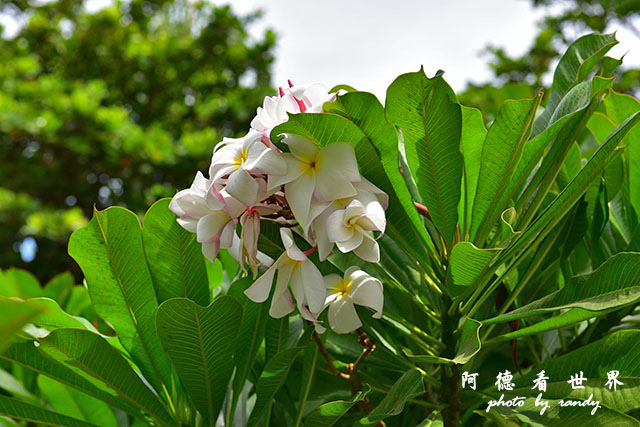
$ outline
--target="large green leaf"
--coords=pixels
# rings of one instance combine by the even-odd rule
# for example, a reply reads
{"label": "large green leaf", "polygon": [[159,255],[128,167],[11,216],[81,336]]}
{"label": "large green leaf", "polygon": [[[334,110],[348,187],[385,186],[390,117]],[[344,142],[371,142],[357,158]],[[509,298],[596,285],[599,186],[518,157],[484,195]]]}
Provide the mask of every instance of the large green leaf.
{"label": "large green leaf", "polygon": [[352,399],[347,401],[343,400],[332,401],[321,405],[315,409],[304,418],[304,425],[316,427],[330,427],[334,425],[356,404],[364,399],[371,389],[369,385],[365,384],[362,391],[358,392]]}
{"label": "large green leaf", "polygon": [[223,296],[216,299],[207,307],[203,307],[186,298],[175,298],[165,301],[158,310],[157,319],[157,329],[162,343],[173,363],[184,386],[189,393],[194,404],[209,426],[214,426],[225,397],[228,385],[234,369],[234,351],[242,319],[242,305],[232,297]]}
{"label": "large green leaf", "polygon": [[449,286],[450,293],[455,294],[460,292],[454,287],[463,287],[470,286],[498,252],[498,249],[481,249],[469,242],[460,242],[453,247],[449,265],[453,288]]}
{"label": "large green leaf", "polygon": [[163,383],[167,388],[171,388],[172,380],[170,363],[161,346],[155,330],[155,314],[158,306],[151,276],[144,253],[141,227],[137,217],[134,213],[119,207],[112,207],[102,211],[95,211],[92,219],[88,225],[74,232],[69,241],[69,253],[81,267],[86,278],[92,303],[98,314],[113,326],[121,343],[141,370],[145,377],[159,393],[163,390]]}
{"label": "large green leaf", "polygon": [[24,301],[0,296],[0,355],[9,346],[23,326],[42,314],[47,309],[43,305],[35,301]]}
{"label": "large green leaf", "polygon": [[91,423],[105,427],[118,427],[118,423],[113,412],[106,403],[76,390],[46,376],[39,375],[37,381],[40,390],[50,406],[58,413]]}
{"label": "large green leaf", "polygon": [[[45,356],[31,341],[27,342],[17,342],[10,346],[5,353],[0,355],[0,359],[12,362],[21,367],[39,374],[45,375],[61,383],[72,387],[122,410],[137,417],[142,418],[141,410],[139,406],[131,404],[127,398],[118,396],[113,390],[104,388],[98,379],[86,379],[59,363]],[[97,381],[98,385],[94,385]]]}
{"label": "large green leaf", "polygon": [[40,425],[62,427],[96,427],[96,424],[91,424],[81,420],[63,415],[47,410],[41,408],[37,406],[4,396],[0,395],[0,416],[4,416]]}
{"label": "large green leaf", "polygon": [[413,397],[423,394],[425,391],[422,379],[422,375],[418,369],[411,369],[403,374],[395,383],[379,404],[365,417],[359,421],[359,425],[370,425],[375,424],[387,417],[399,414],[403,409],[406,402]]}
{"label": "large green leaf", "polygon": [[478,109],[461,106],[462,112],[462,130],[460,146],[460,150],[463,156],[464,166],[462,199],[458,209],[461,222],[461,240],[467,240],[467,236],[468,230],[471,224],[471,216],[477,187],[481,164],[481,158],[483,150],[483,145],[487,134],[487,130],[484,124],[482,114]]}
{"label": "large green leaf", "polygon": [[561,289],[547,296],[525,306],[491,319],[482,322],[486,324],[499,323],[556,310],[572,308],[579,308],[591,311],[601,311],[628,304],[640,300],[640,253],[619,253],[610,258],[592,273],[574,277]]}
{"label": "large green leaf", "polygon": [[143,222],[143,232],[144,248],[159,304],[173,297],[186,297],[203,306],[209,305],[210,297],[204,258],[201,249],[201,245],[196,240],[195,234],[187,231],[176,222],[176,216],[169,209],[170,199],[166,198],[158,201],[149,208],[145,215]]}
{"label": "large green leaf", "polygon": [[540,91],[535,98],[515,101],[511,100],[506,101],[500,109],[498,114],[487,135],[482,149],[481,162],[476,192],[473,206],[470,235],[472,241],[477,245],[482,245],[500,216],[507,206],[505,204],[510,197],[505,198],[501,197],[507,189],[522,155],[525,143],[529,138],[538,107],[542,98]]}
{"label": "large green leaf", "polygon": [[11,268],[3,272],[0,272],[0,295],[10,297],[19,297],[24,299],[42,296],[42,290],[39,282],[33,274],[24,270],[13,268]]}
{"label": "large green leaf", "polygon": [[[544,398],[557,399],[587,399],[593,392],[593,400],[600,400],[601,405],[622,412],[627,412],[640,408],[640,364],[636,363],[640,355],[640,330],[627,330],[615,332],[602,339],[559,357],[546,361],[534,370],[527,374],[514,380],[515,386],[513,393],[523,395],[525,390],[531,390],[533,381],[541,370],[545,370],[545,375],[549,378]],[[583,384],[586,388],[573,390],[567,379],[582,370],[584,377],[588,379]],[[624,384],[617,385],[615,390],[606,385],[609,371],[619,371],[618,380]]]}
{"label": "large green leaf", "polygon": [[388,228],[387,233],[400,242],[405,241],[419,251],[423,246],[415,237],[416,232],[424,242],[430,243],[430,239],[420,219],[404,178],[400,172],[399,165],[399,148],[397,130],[386,120],[384,108],[378,99],[372,94],[364,92],[354,92],[337,97],[336,102],[326,105],[324,110],[342,115],[356,125],[368,139],[368,143],[372,145],[380,161],[388,179],[382,178],[380,169],[373,164],[362,169],[363,175],[387,193],[390,197],[387,214],[388,218]]}
{"label": "large green leaf", "polygon": [[247,298],[244,292],[254,281],[250,278],[244,278],[233,283],[229,290],[228,295],[234,297],[243,304],[243,315],[234,352],[235,365],[236,367],[233,379],[232,386],[233,395],[229,415],[233,415],[242,390],[252,368],[258,352],[263,341],[267,322],[270,318],[268,312],[270,304],[267,302],[261,304],[253,302]]}
{"label": "large green leaf", "polygon": [[456,227],[458,215],[457,209],[460,198],[463,163],[460,147],[462,120],[461,108],[453,91],[440,75],[429,79],[421,69],[418,73],[410,73],[399,76],[388,88],[386,98],[386,111],[387,119],[402,130],[407,160],[423,201],[427,208],[435,225],[447,244],[451,243]]}
{"label": "large green leaf", "polygon": [[617,42],[614,34],[603,35],[597,34],[588,34],[580,38],[571,44],[559,62],[554,73],[554,78],[551,90],[551,95],[543,113],[539,116],[534,125],[533,132],[534,136],[542,132],[550,124],[555,111],[565,94],[567,94],[572,87],[583,80],[593,69],[604,56]]}
{"label": "large green leaf", "polygon": [[285,382],[292,365],[298,355],[304,347],[291,347],[283,350],[270,359],[266,365],[258,381],[256,388],[257,400],[248,422],[248,426],[254,426],[259,422],[278,391]]}
{"label": "large green leaf", "polygon": [[91,383],[102,391],[112,395],[116,395],[128,404],[145,412],[164,425],[172,425],[173,421],[156,395],[144,383],[121,354],[104,339],[95,333],[83,329],[61,328],[53,331],[47,336],[39,340],[40,344],[38,349],[47,357],[58,362]]}

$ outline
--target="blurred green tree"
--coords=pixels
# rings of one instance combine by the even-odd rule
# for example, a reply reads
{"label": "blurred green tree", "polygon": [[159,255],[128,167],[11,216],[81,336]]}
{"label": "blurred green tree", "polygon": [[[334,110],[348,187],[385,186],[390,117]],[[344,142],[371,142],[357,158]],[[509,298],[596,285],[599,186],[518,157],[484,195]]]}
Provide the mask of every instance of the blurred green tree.
{"label": "blurred green tree", "polygon": [[[529,49],[522,56],[511,57],[502,47],[490,46],[486,48],[490,66],[494,74],[494,82],[483,84],[469,84],[466,90],[459,97],[463,104],[481,107],[487,120],[492,120],[497,112],[497,106],[501,105],[505,100],[532,97],[538,89],[545,86],[543,79],[549,72],[570,43],[580,35],[593,32],[601,33],[619,28],[625,28],[640,38],[640,30],[637,26],[640,16],[640,0],[532,0],[533,7],[545,8],[545,16],[538,24],[538,33]],[[640,88],[640,69],[622,66],[616,73],[618,77],[614,86],[617,92],[633,93],[636,97]]]}
{"label": "blurred green tree", "polygon": [[[77,268],[65,252],[69,234],[88,220],[94,202],[99,209],[116,203],[141,213],[158,198],[173,195],[177,189],[189,185],[194,169],[206,171],[209,156],[215,144],[225,136],[233,136],[243,132],[263,97],[272,90],[270,85],[275,35],[268,29],[261,40],[253,40],[246,30],[260,15],[237,17],[228,6],[217,7],[207,2],[118,0],[98,12],[90,13],[84,0],[60,0],[52,2],[13,0],[0,3],[0,13],[19,25],[17,34],[0,38],[0,242],[0,268],[15,266],[29,269],[43,281],[63,270]],[[20,248],[27,257],[34,238],[37,245],[36,259],[27,264],[21,257]]]}

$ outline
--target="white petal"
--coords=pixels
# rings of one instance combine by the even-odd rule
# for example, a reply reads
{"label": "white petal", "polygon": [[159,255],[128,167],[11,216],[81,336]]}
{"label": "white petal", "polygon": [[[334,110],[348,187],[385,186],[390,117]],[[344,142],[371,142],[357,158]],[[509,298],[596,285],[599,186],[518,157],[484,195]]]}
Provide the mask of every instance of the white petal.
{"label": "white petal", "polygon": [[311,199],[315,185],[315,176],[306,174],[303,174],[295,180],[285,185],[285,195],[294,216],[305,231],[308,227],[309,223],[308,221],[309,211],[311,203]]}
{"label": "white petal", "polygon": [[344,219],[345,210],[336,210],[335,212],[331,213],[328,217],[326,221],[326,230],[329,241],[333,242],[346,241],[352,238],[354,234],[353,228],[346,226]]}
{"label": "white petal", "polygon": [[226,187],[227,192],[236,199],[242,202],[247,206],[251,206],[257,202],[258,184],[250,174],[241,168],[229,175]]}
{"label": "white petal", "polygon": [[245,163],[244,168],[255,173],[262,173],[270,175],[285,175],[287,170],[286,164],[281,154],[267,147],[262,142],[258,142],[253,145],[249,151],[247,160]]}
{"label": "white petal", "polygon": [[379,262],[380,258],[380,255],[378,243],[369,235],[363,235],[365,237],[359,247],[353,250],[355,254],[362,259],[369,262]]}
{"label": "white petal", "polygon": [[307,257],[296,245],[293,237],[292,232],[289,228],[284,227],[280,229],[281,240],[286,251],[287,256],[293,260],[299,261],[303,261],[307,259]]}
{"label": "white petal", "polygon": [[334,244],[329,240],[327,230],[327,226],[326,224],[328,215],[323,213],[314,220],[313,229],[316,244],[318,248],[318,252],[320,261],[326,260],[333,248]]}
{"label": "white petal", "polygon": [[224,200],[221,194],[220,194],[212,183],[207,190],[205,194],[205,202],[208,209],[213,210],[222,210],[224,207]]}
{"label": "white petal", "polygon": [[302,262],[300,269],[301,277],[305,291],[306,302],[311,312],[316,313],[321,311],[325,301],[327,293],[324,280],[322,275],[318,269],[312,261],[308,260]]}
{"label": "white petal", "polygon": [[197,241],[203,243],[209,243],[214,240],[218,239],[224,226],[232,219],[222,211],[217,211],[209,214],[200,219],[197,226]]}
{"label": "white petal", "polygon": [[354,196],[358,193],[356,190],[340,171],[330,167],[316,165],[316,181],[315,196],[321,201],[329,202],[337,199],[341,199]]}
{"label": "white petal", "polygon": [[282,175],[268,175],[268,183],[267,188],[269,192],[279,187],[284,184],[288,183],[298,178],[303,172],[302,163],[297,159],[290,153],[282,153],[281,157],[284,162],[286,166],[286,173]]}
{"label": "white petal", "polygon": [[199,220],[195,218],[192,218],[186,217],[184,218],[177,218],[176,220],[179,224],[181,226],[186,230],[192,233],[194,233],[197,231],[197,227]]}
{"label": "white petal", "polygon": [[350,181],[360,181],[360,176],[354,149],[352,143],[342,142],[337,142],[325,146],[318,155],[318,163],[320,168],[328,167],[341,173]]}
{"label": "white petal", "polygon": [[372,316],[375,318],[381,318],[384,303],[383,290],[381,282],[374,278],[371,277],[361,282],[351,293],[350,296],[353,303],[363,306],[369,307],[375,310],[377,312]]}
{"label": "white petal", "polygon": [[269,311],[270,316],[274,318],[281,318],[287,315],[292,312],[295,308],[291,295],[288,289],[286,289],[285,292],[277,296],[274,295]]}
{"label": "white petal", "polygon": [[333,331],[340,334],[345,334],[353,331],[362,326],[362,324],[353,305],[349,299],[342,299],[329,306],[328,317],[329,323]]}
{"label": "white petal", "polygon": [[210,243],[203,243],[202,246],[202,252],[203,254],[209,261],[214,262],[219,252],[220,246],[220,245],[219,241],[214,241]]}
{"label": "white petal", "polygon": [[220,243],[220,247],[225,248],[231,248],[235,234],[235,225],[234,221],[229,221],[222,230],[219,241]]}
{"label": "white petal", "polygon": [[300,136],[287,134],[284,139],[283,142],[287,144],[291,152],[294,156],[300,160],[307,162],[316,161],[316,156],[320,150],[318,148],[314,143]]}
{"label": "white petal", "polygon": [[247,297],[251,300],[255,302],[260,303],[264,302],[269,296],[275,272],[277,267],[277,262],[268,269],[248,288],[244,292]]}
{"label": "white petal", "polygon": [[336,242],[336,245],[341,252],[346,253],[350,252],[361,246],[365,239],[363,233],[355,232],[352,237],[346,240]]}

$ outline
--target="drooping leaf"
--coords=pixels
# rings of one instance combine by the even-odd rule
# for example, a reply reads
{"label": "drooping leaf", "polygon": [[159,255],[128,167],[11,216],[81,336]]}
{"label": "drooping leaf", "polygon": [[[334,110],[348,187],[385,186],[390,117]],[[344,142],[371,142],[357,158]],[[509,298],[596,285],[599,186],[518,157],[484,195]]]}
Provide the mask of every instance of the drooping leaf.
{"label": "drooping leaf", "polygon": [[128,404],[145,412],[163,424],[171,425],[173,421],[156,395],[147,387],[121,354],[104,339],[95,333],[83,329],[61,328],[53,331],[47,336],[39,340],[40,344],[38,348],[45,356],[58,362],[92,384],[103,392],[117,396]]}
{"label": "drooping leaf", "polygon": [[80,420],[105,427],[118,427],[118,423],[113,412],[106,403],[67,386],[46,376],[39,375],[37,380],[39,389],[46,399],[48,404],[57,412]]}
{"label": "drooping leaf", "polygon": [[561,289],[549,295],[520,308],[488,320],[482,322],[486,324],[499,323],[556,310],[571,308],[579,308],[591,311],[600,311],[629,304],[640,299],[640,253],[619,253],[610,258],[592,273],[574,277]]}
{"label": "drooping leaf", "polygon": [[257,400],[248,422],[248,426],[255,426],[263,416],[268,406],[286,380],[288,374],[295,359],[303,348],[301,347],[292,347],[281,351],[268,361],[258,381],[256,388]]}
{"label": "drooping leaf", "polygon": [[0,395],[0,416],[4,416],[41,425],[60,427],[97,427],[97,425],[93,424],[74,418],[59,414],[55,412],[40,408],[40,407],[8,397]]}
{"label": "drooping leaf", "polygon": [[537,109],[543,96],[540,91],[535,98],[515,101],[511,100],[505,101],[487,135],[482,151],[478,181],[473,206],[470,236],[476,245],[481,245],[487,237],[503,211],[507,208],[505,204],[510,197],[502,197],[512,179],[523,152],[524,146],[530,135]]}
{"label": "drooping leaf", "polygon": [[168,208],[171,199],[166,198],[158,201],[146,212],[143,223],[143,232],[144,248],[159,304],[173,297],[186,297],[204,306],[209,305],[210,299],[205,262],[200,245],[196,240],[196,236],[182,228],[176,221],[176,216]]}
{"label": "drooping leaf", "polygon": [[224,400],[234,367],[233,355],[242,317],[242,305],[232,297],[223,296],[215,299],[213,303],[207,307],[203,307],[186,298],[175,298],[165,301],[158,310],[157,319],[157,329],[162,343],[173,363],[182,383],[189,393],[194,404],[208,425],[214,426]]}
{"label": "drooping leaf", "polygon": [[14,339],[16,334],[21,330],[24,325],[30,322],[45,311],[46,307],[35,301],[24,301],[0,296],[0,354],[4,352]]}
{"label": "drooping leaf", "polygon": [[457,207],[459,202],[463,163],[460,147],[462,124],[462,113],[453,91],[440,75],[429,79],[421,69],[418,73],[410,73],[399,76],[388,88],[385,109],[388,120],[402,130],[407,160],[423,201],[429,211],[435,225],[447,244],[452,241],[458,217]]}
{"label": "drooping leaf", "polygon": [[304,424],[308,426],[325,427],[332,427],[355,405],[364,399],[371,389],[369,385],[365,384],[363,387],[362,391],[358,392],[352,399],[347,401],[341,400],[324,403],[307,415],[304,419]]}
{"label": "drooping leaf", "polygon": [[410,369],[401,376],[395,383],[380,403],[365,417],[359,420],[359,425],[369,425],[376,424],[380,421],[389,416],[396,415],[402,412],[405,404],[408,400],[425,392],[424,385],[422,379],[422,375],[418,369]]}
{"label": "drooping leaf", "polygon": [[157,391],[162,390],[162,383],[170,389],[172,382],[170,363],[161,346],[155,331],[155,314],[158,306],[151,276],[143,248],[142,231],[138,218],[134,213],[119,207],[112,207],[102,211],[95,211],[92,219],[88,225],[74,232],[69,241],[69,253],[81,267],[85,276],[93,306],[101,317],[110,323],[116,331],[120,341],[144,375]]}

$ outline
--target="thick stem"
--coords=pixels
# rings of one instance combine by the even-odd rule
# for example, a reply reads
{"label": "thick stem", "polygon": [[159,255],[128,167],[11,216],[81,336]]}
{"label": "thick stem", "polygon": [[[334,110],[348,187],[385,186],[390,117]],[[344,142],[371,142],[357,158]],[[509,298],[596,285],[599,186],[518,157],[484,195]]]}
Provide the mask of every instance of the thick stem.
{"label": "thick stem", "polygon": [[[442,370],[441,382],[442,382],[440,397],[440,403],[447,405],[442,411],[443,422],[445,427],[457,426],[461,425],[460,416],[461,402],[456,395],[460,388],[460,378],[457,366],[453,365],[451,366],[445,366]],[[456,344],[456,338],[454,334],[458,321],[457,315],[449,316],[445,310],[442,320],[442,340],[445,345],[443,356],[450,359],[455,358]]]}

